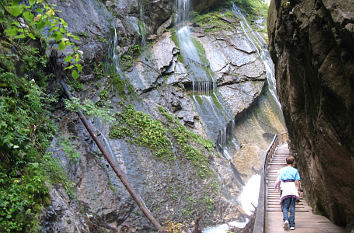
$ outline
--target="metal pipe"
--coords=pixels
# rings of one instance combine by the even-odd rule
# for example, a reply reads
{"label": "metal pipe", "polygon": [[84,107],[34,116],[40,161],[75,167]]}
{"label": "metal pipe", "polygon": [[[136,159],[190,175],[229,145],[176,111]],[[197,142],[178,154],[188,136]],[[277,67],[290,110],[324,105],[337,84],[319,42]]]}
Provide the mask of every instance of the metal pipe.
{"label": "metal pipe", "polygon": [[[120,170],[115,164],[113,160],[106,149],[99,140],[97,136],[93,131],[88,121],[83,114],[80,109],[79,109],[77,113],[80,119],[91,136],[95,142],[105,158],[108,162],[125,187],[139,207],[145,215],[150,221],[159,231],[163,229],[162,228],[158,221],[155,219],[149,210],[145,205],[142,199],[133,188],[128,181],[128,180],[124,173],[120,171]],[[72,100],[72,95],[71,95],[67,85],[64,80],[61,80],[60,83],[62,85],[63,89],[69,100]]]}

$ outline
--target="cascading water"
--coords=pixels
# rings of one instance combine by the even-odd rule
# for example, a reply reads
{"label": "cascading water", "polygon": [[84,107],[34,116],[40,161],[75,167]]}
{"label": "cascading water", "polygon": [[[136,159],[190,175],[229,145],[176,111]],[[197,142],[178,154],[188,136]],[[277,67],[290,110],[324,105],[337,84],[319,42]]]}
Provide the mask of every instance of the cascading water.
{"label": "cascading water", "polygon": [[[189,73],[189,77],[192,83],[192,91],[194,103],[198,112],[202,118],[207,127],[207,132],[210,138],[214,139],[218,145],[222,141],[222,148],[231,134],[226,126],[231,122],[233,118],[230,112],[218,97],[216,82],[213,75],[210,70],[209,65],[203,58],[202,60],[201,48],[197,48],[198,43],[196,39],[192,37],[190,29],[186,22],[189,20],[190,4],[190,0],[177,0],[177,9],[176,24],[181,26],[177,32],[177,37],[183,61]],[[229,161],[231,156],[226,156]],[[220,140],[217,138],[223,138]]]}
{"label": "cascading water", "polygon": [[184,26],[177,31],[177,36],[181,54],[182,54],[183,60],[184,63],[189,71],[189,76],[192,81],[212,81],[212,77],[211,75],[207,73],[205,68],[208,64],[203,63],[198,51],[195,45],[192,40],[193,40],[190,30],[188,26]]}
{"label": "cascading water", "polygon": [[240,23],[244,33],[250,42],[257,51],[263,62],[266,69],[267,82],[269,90],[273,97],[275,102],[278,104],[279,108],[281,108],[276,92],[276,84],[274,72],[274,65],[270,57],[270,56],[269,52],[267,48],[267,44],[263,37],[260,34],[260,33],[252,29],[252,28],[249,24],[246,18],[243,14],[240,8],[235,4],[234,3],[232,10],[233,14],[240,19]]}
{"label": "cascading water", "polygon": [[115,70],[119,75],[120,77],[124,77],[124,75],[120,68],[120,63],[118,54],[117,50],[118,44],[118,36],[117,31],[115,25],[114,28],[114,37],[112,47],[112,54],[113,64],[115,68]]}
{"label": "cascading water", "polygon": [[177,0],[177,5],[176,20],[176,24],[183,23],[185,23],[188,19],[189,21],[190,7],[190,0]]}

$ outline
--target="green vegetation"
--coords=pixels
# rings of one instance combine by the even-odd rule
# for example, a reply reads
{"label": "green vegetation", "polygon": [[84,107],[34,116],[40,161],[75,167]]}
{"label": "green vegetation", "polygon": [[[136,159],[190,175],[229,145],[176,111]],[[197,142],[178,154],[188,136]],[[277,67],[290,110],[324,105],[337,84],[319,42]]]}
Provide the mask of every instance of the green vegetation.
{"label": "green vegetation", "polygon": [[209,169],[209,163],[205,153],[212,150],[214,144],[209,140],[205,139],[199,135],[189,131],[172,115],[165,110],[161,107],[159,107],[159,111],[165,116],[168,122],[167,124],[168,130],[173,136],[173,140],[176,141],[184,156],[188,160],[190,160],[197,169],[198,175],[202,178],[204,178],[212,173]]}
{"label": "green vegetation", "polygon": [[[187,130],[176,118],[161,107],[159,109],[163,116],[165,116],[168,122],[165,126],[161,121],[152,119],[150,115],[140,111],[136,111],[132,105],[123,105],[123,111],[116,113],[116,117],[117,123],[112,126],[110,132],[110,138],[127,138],[131,143],[149,148],[154,155],[159,158],[165,158],[174,159],[172,149],[171,141],[176,141],[179,148],[186,159],[192,162],[197,169],[198,175],[202,178],[211,173],[207,157],[204,155],[203,150],[206,152],[211,151],[213,147],[213,143],[209,140],[207,140],[198,135]],[[171,139],[168,135],[172,135]]]}
{"label": "green vegetation", "polygon": [[[72,197],[71,184],[58,162],[45,152],[49,146],[54,133],[54,125],[52,121],[50,112],[52,102],[56,101],[55,97],[46,93],[48,80],[52,79],[53,75],[47,73],[48,58],[45,53],[49,40],[60,50],[70,47],[74,51],[65,58],[67,70],[71,70],[72,78],[77,79],[82,68],[80,63],[81,53],[71,40],[78,40],[78,37],[67,31],[67,23],[62,19],[56,16],[55,5],[51,5],[44,1],[37,1],[33,0],[23,1],[2,0],[0,6],[0,120],[0,206],[0,232],[39,232],[38,220],[42,207],[49,204],[48,187],[51,183],[61,183]],[[69,144],[64,141],[64,148],[74,160],[77,156],[70,152]],[[81,88],[77,84],[77,89]]]}
{"label": "green vegetation", "polygon": [[234,3],[239,7],[244,10],[244,11],[247,15],[248,20],[250,20],[250,21],[258,18],[259,17],[263,17],[265,20],[266,22],[268,11],[268,5],[262,1],[258,0],[232,0],[231,3]]}
{"label": "green vegetation", "polygon": [[[24,77],[20,77],[13,73],[14,63],[10,60],[5,60],[1,59],[0,66],[0,132],[1,130],[0,140],[0,232],[37,232],[38,226],[38,222],[37,218],[40,213],[42,205],[47,203],[48,197],[48,189],[45,183],[48,179],[45,172],[43,164],[40,162],[45,151],[49,144],[54,131],[54,127],[49,117],[50,115],[48,111],[49,105],[53,98],[45,94],[35,81],[31,81]],[[32,67],[28,67],[25,62],[21,68],[24,72],[31,72]],[[28,57],[32,56],[37,57],[38,54],[30,54],[29,52]]]}
{"label": "green vegetation", "polygon": [[207,197],[203,199],[203,202],[205,206],[206,204],[208,211],[210,211],[210,212],[214,210],[214,207],[215,203],[213,199],[209,197]]}
{"label": "green vegetation", "polygon": [[222,107],[217,98],[215,93],[213,93],[211,97],[212,97],[213,101],[217,107],[218,108],[222,110]]}
{"label": "green vegetation", "polygon": [[140,111],[136,111],[132,105],[123,105],[124,109],[123,112],[116,113],[116,119],[117,123],[111,127],[110,134],[109,134],[111,138],[129,138],[131,143],[143,146],[149,148],[156,157],[161,158],[167,157],[172,158],[173,157],[171,143],[167,135],[167,132],[163,125],[160,121],[152,119],[150,115]]}
{"label": "green vegetation", "polygon": [[85,99],[83,103],[80,103],[80,99],[73,97],[72,100],[65,100],[65,105],[67,109],[73,112],[77,112],[80,110],[82,111],[84,115],[89,116],[91,116],[101,118],[107,121],[108,122],[114,122],[115,120],[111,115],[108,108],[98,108],[91,100]]}
{"label": "green vegetation", "polygon": [[75,137],[70,137],[72,138],[66,137],[64,138],[62,138],[59,142],[60,145],[65,154],[69,159],[75,163],[76,163],[79,161],[80,157],[80,153],[75,149],[76,143]]}
{"label": "green vegetation", "polygon": [[201,27],[205,28],[206,33],[207,32],[215,32],[223,30],[227,30],[232,31],[233,27],[234,29],[234,24],[230,22],[232,22],[232,20],[225,20],[228,19],[233,19],[236,17],[230,12],[223,13],[217,11],[213,11],[205,14],[200,14],[194,13],[195,17],[195,22]]}
{"label": "green vegetation", "polygon": [[206,53],[203,46],[202,45],[198,40],[193,37],[192,36],[192,41],[196,48],[198,52],[198,54],[200,58],[203,63],[203,68],[211,81],[213,80],[212,73],[213,73],[210,67],[209,61],[208,60],[206,56]]}
{"label": "green vegetation", "polygon": [[[20,40],[10,45],[1,34],[0,42],[0,132],[0,214],[0,232],[37,232],[38,226],[38,222],[37,218],[41,210],[41,206],[48,202],[48,188],[45,183],[49,180],[44,169],[45,165],[41,161],[45,151],[49,145],[54,132],[54,127],[49,114],[50,103],[55,100],[53,97],[44,93],[44,88],[39,85],[45,85],[46,81],[49,77],[44,73],[45,62],[45,58],[39,49],[28,46]],[[15,54],[12,48],[18,48]]]}
{"label": "green vegetation", "polygon": [[125,71],[129,70],[132,67],[134,58],[140,55],[141,55],[141,46],[139,45],[134,45],[130,47],[126,53],[122,55],[121,60],[122,70]]}
{"label": "green vegetation", "polygon": [[127,96],[131,96],[134,98],[138,97],[137,96],[135,92],[133,87],[128,80],[122,79],[121,78],[118,73],[113,72],[115,73],[111,73],[111,77],[110,81],[111,81],[114,88],[118,93],[119,97],[124,98],[122,99],[127,100]]}
{"label": "green vegetation", "polygon": [[76,79],[68,79],[67,82],[68,85],[76,91],[81,91],[85,88],[84,87],[83,83]]}
{"label": "green vegetation", "polygon": [[[172,40],[175,44],[177,48],[179,48],[179,44],[177,34],[176,35],[175,29],[171,29],[172,31],[171,38]],[[183,63],[183,57],[181,53],[179,52],[177,56],[179,62]]]}

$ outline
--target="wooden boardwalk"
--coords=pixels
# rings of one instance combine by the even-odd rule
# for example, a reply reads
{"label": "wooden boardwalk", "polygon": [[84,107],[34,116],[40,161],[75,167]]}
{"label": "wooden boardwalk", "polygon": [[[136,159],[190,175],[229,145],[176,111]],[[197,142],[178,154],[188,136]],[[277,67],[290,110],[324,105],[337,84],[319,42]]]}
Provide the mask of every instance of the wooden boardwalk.
{"label": "wooden boardwalk", "polygon": [[[265,229],[265,233],[273,233],[284,232],[283,225],[281,208],[280,203],[280,194],[274,188],[275,181],[277,177],[279,169],[286,166],[286,158],[289,154],[288,144],[284,144],[277,147],[276,151],[271,160],[269,164],[267,175],[266,188],[266,196]],[[296,229],[290,232],[303,233],[340,233],[345,232],[344,228],[339,227],[328,220],[326,217],[314,214],[304,199],[300,199],[302,200],[296,204],[295,219]]]}

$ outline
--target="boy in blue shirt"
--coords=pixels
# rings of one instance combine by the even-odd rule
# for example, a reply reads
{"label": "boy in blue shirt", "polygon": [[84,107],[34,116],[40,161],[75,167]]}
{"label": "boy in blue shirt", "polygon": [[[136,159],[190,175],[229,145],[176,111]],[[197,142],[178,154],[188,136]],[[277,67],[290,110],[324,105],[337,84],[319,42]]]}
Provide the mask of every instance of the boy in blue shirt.
{"label": "boy in blue shirt", "polygon": [[[281,181],[282,192],[281,195],[281,205],[283,214],[284,228],[285,230],[289,230],[289,224],[291,230],[295,230],[295,202],[300,199],[300,177],[297,169],[292,166],[294,162],[295,158],[292,156],[288,156],[286,159],[287,166],[280,169],[279,174],[278,180],[275,186],[279,186]],[[290,217],[288,213],[290,209]]]}

